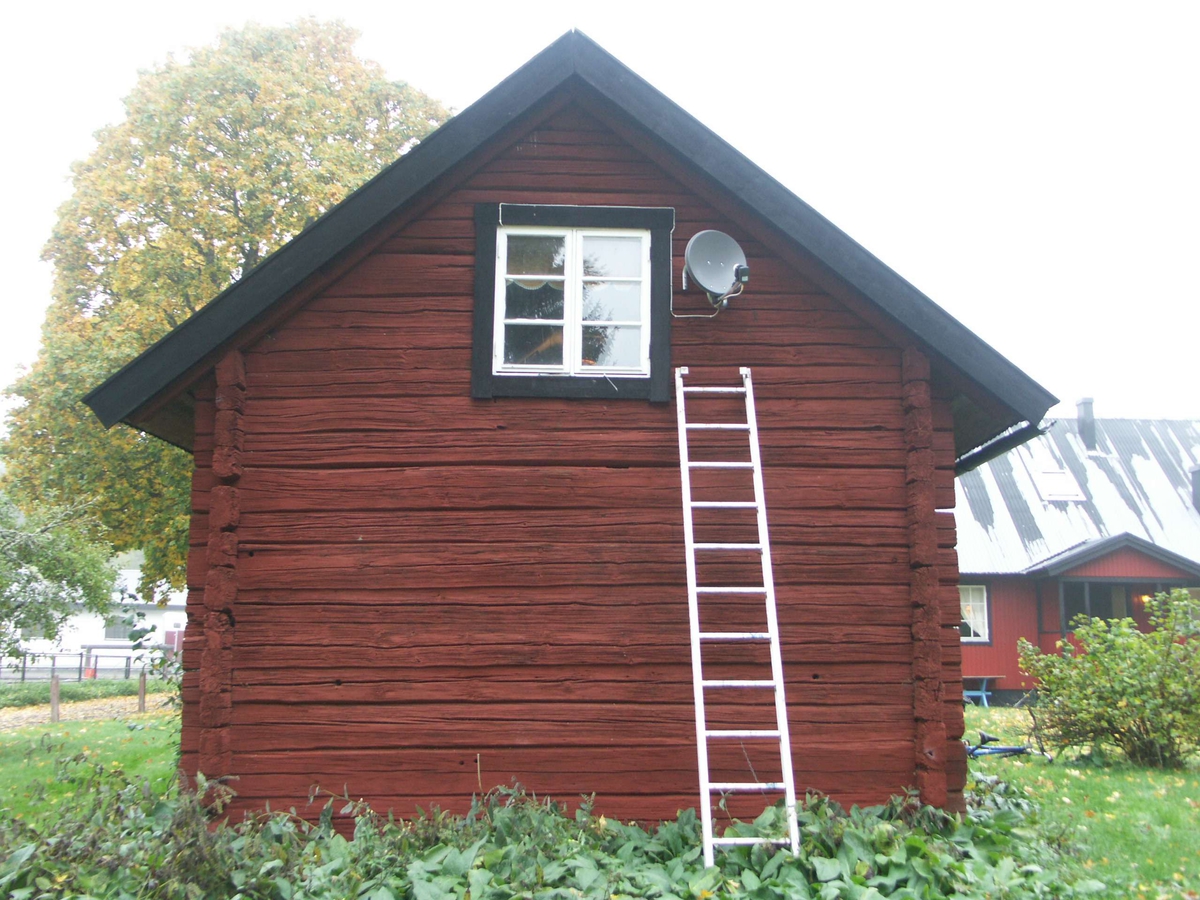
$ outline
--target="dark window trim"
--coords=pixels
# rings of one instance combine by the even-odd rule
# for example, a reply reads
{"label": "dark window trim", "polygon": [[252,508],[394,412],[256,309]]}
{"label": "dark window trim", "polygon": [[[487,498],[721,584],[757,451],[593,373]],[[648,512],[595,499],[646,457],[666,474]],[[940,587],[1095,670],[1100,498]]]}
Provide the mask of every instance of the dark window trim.
{"label": "dark window trim", "polygon": [[1188,579],[1184,578],[1151,577],[1143,576],[1063,576],[1058,579],[1065,583],[1080,583],[1084,582],[1103,583],[1118,585],[1156,584],[1184,586],[1188,583]]}
{"label": "dark window trim", "polygon": [[[671,236],[674,226],[673,208],[532,205],[488,203],[475,205],[474,219],[476,238],[474,310],[472,345],[472,398],[481,399],[497,397],[537,397],[648,400],[652,402],[669,402],[671,398],[670,366]],[[538,225],[555,227],[648,229],[651,235],[650,377],[640,377],[495,375],[492,370],[495,287],[496,231],[502,220],[504,225]]]}
{"label": "dark window trim", "polygon": [[1143,578],[1124,576],[1065,576],[1058,579],[1058,606],[1061,629],[1060,634],[1073,635],[1074,631],[1066,620],[1065,605],[1065,585],[1070,584],[1084,584],[1084,615],[1094,618],[1091,607],[1090,584],[1105,584],[1125,587],[1127,592],[1127,604],[1126,617],[1132,618],[1132,598],[1130,589],[1138,585],[1155,584],[1155,593],[1175,587],[1186,587],[1187,579],[1165,578],[1151,581]]}
{"label": "dark window trim", "polygon": [[961,598],[960,602],[960,645],[965,646],[983,647],[992,645],[994,640],[993,605],[992,581],[975,579],[966,581],[960,579],[959,587],[967,587],[982,586],[985,591],[985,616],[987,623],[988,635],[986,640],[981,640],[974,638],[969,638],[961,636]]}
{"label": "dark window trim", "polygon": [[1042,604],[1042,581],[1037,580],[1033,582],[1033,602],[1038,614],[1038,647],[1042,646],[1042,635],[1046,634],[1046,630],[1043,627]]}

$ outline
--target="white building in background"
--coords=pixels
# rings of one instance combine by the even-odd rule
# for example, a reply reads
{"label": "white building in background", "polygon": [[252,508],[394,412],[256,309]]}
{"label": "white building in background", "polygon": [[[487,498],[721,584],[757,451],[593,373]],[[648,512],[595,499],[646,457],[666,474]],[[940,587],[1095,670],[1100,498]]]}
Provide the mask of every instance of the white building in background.
{"label": "white building in background", "polygon": [[154,631],[141,640],[143,648],[166,647],[176,652],[181,650],[186,618],[185,608],[186,592],[171,591],[165,606],[141,601],[137,593],[141,572],[141,552],[120,555],[116,562],[120,566],[113,610],[108,618],[83,610],[65,621],[56,639],[50,639],[23,631],[21,645],[25,655],[22,660],[4,660],[0,681],[48,679],[51,669],[65,678],[123,677],[141,670],[147,649],[135,649],[129,635],[133,625],[126,621],[131,613],[139,614],[137,628],[154,627]]}

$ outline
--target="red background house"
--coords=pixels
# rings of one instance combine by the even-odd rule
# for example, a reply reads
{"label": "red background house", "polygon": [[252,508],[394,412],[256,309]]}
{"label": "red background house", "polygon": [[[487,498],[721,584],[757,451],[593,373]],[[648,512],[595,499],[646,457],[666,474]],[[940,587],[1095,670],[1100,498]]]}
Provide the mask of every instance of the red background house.
{"label": "red background house", "polygon": [[[754,368],[797,782],[847,802],[876,802],[914,783],[929,802],[960,807],[964,774],[954,526],[951,514],[954,464],[1007,430],[1039,418],[1055,399],[790,193],[581,34],[569,33],[92,393],[87,402],[108,425],[121,420],[192,450],[195,457],[182,765],[191,772],[238,777],[239,807],[304,805],[312,784],[409,814],[416,805],[463,809],[473,792],[513,780],[563,799],[595,791],[598,811],[625,818],[659,819],[696,804],[697,783],[672,366],[688,365],[697,379],[728,382],[741,364]],[[567,359],[554,348],[588,340],[588,314],[553,297],[569,326],[551,324],[535,298],[520,300],[534,324],[510,323],[514,291],[578,293],[580,258],[565,250],[560,274],[520,268],[510,247],[539,227],[566,246],[598,235],[640,241],[648,255],[630,267],[648,305],[622,314],[650,336],[640,361],[628,342],[630,370],[595,377],[577,343],[571,368],[513,372],[508,328],[524,342],[521,360]],[[671,312],[709,309],[702,296],[679,292],[683,247],[699,229],[731,233],[750,256],[751,288],[717,319],[672,319]],[[714,761],[714,779],[745,780],[748,762],[768,778],[770,763],[739,747]],[[770,712],[769,703],[713,701],[716,721]],[[738,665],[713,657],[715,670],[736,677]],[[720,613],[734,619],[748,612],[731,602]]]}
{"label": "red background house", "polygon": [[1047,433],[960,477],[955,485],[963,616],[963,675],[969,680],[1000,675],[988,685],[999,690],[1001,699],[1014,699],[1035,685],[1018,667],[1017,641],[1021,636],[1050,653],[1072,619],[1083,613],[1102,618],[1129,616],[1146,625],[1143,597],[1165,589],[1200,585],[1200,499],[1197,470],[1200,460],[1200,422],[1093,418],[1091,401],[1082,401],[1078,418],[1054,421]]}

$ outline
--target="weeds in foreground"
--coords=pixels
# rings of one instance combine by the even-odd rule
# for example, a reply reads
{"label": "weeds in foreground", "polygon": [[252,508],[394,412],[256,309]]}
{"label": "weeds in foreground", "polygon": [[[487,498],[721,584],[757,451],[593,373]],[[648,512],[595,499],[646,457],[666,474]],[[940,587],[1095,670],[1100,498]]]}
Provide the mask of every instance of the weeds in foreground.
{"label": "weeds in foreground", "polygon": [[[802,851],[798,858],[765,843],[724,853],[713,868],[703,868],[697,819],[691,810],[651,830],[594,816],[587,802],[571,817],[560,806],[516,790],[496,790],[477,800],[463,816],[434,811],[406,821],[380,815],[357,803],[330,800],[315,825],[289,813],[262,814],[234,825],[211,823],[211,801],[221,801],[221,789],[202,783],[196,792],[175,790],[163,796],[142,783],[93,764],[67,762],[68,776],[78,783],[71,802],[59,804],[50,814],[0,818],[0,894],[23,900],[65,896],[300,900],[304,898],[360,897],[375,900],[497,900],[519,896],[589,898],[821,898],[1013,898],[1072,897],[1102,890],[1100,882],[1074,877],[1059,848],[1039,835],[1030,804],[997,782],[985,782],[974,794],[967,816],[950,816],[901,797],[883,806],[845,811],[826,798],[808,797],[801,809]],[[783,809],[777,806],[731,831],[748,836],[777,835],[783,828]],[[353,817],[351,840],[335,829],[335,814]]]}

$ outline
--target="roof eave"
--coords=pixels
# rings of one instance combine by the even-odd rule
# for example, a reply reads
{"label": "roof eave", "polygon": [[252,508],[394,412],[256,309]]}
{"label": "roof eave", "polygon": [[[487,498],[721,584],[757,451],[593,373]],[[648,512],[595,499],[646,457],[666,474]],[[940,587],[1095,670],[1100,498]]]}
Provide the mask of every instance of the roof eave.
{"label": "roof eave", "polygon": [[1200,561],[1190,559],[1132,534],[1126,532],[1101,539],[1083,542],[1023,570],[1020,574],[1036,577],[1055,577],[1087,563],[1106,556],[1119,549],[1132,549],[1165,564],[1170,565],[1200,579]]}
{"label": "roof eave", "polygon": [[937,354],[964,372],[1030,423],[1037,425],[1058,399],[799,197],[593,42],[584,38],[575,70],[589,85],[614,102],[678,154],[748,204],[759,215],[802,246],[831,272],[878,305],[891,319],[932,347]]}
{"label": "roof eave", "polygon": [[511,123],[573,77],[578,77],[680,156],[748,206],[754,213],[800,246],[820,266],[874,303],[883,313],[1015,415],[995,423],[995,435],[1021,420],[1037,424],[1057,399],[784,186],[581,33],[570,31],[334,208],[189,319],[83,398],[107,427],[122,420],[158,434],[158,412],[140,412],[167,392],[180,390],[214,352],[290,292]]}
{"label": "roof eave", "polygon": [[[563,84],[574,73],[570,54],[554,51],[574,36],[568,33],[458,116],[452,118],[404,156],[369,180],[190,317],[184,325],[170,332],[82,398],[106,427],[134,418],[141,408],[176,383],[222,344],[269,309],[273,303],[329,263],[348,246],[382,222],[523,112]],[[133,425],[144,428],[151,417]]]}

